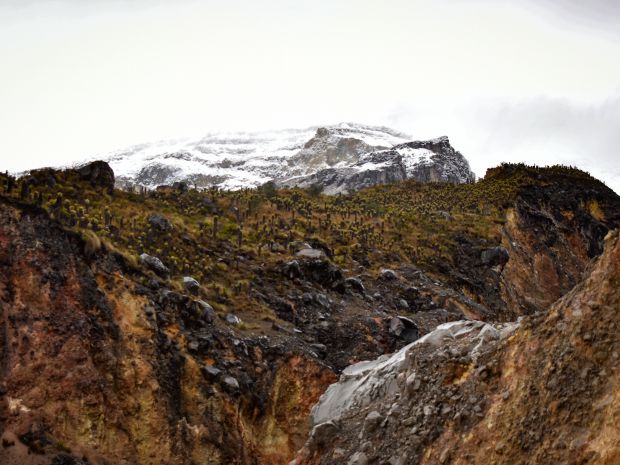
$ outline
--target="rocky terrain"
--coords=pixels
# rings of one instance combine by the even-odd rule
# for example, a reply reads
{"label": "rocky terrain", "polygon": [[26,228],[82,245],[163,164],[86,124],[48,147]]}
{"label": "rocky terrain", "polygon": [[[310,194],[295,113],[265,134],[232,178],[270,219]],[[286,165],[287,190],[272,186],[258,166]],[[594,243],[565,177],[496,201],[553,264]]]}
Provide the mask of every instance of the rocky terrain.
{"label": "rocky terrain", "polygon": [[200,138],[139,145],[104,156],[116,173],[117,185],[121,187],[142,186],[153,188],[165,184],[171,185],[175,182],[184,182],[197,187],[217,187],[225,189],[254,188],[271,180],[281,185],[306,187],[319,184],[329,193],[343,193],[378,184],[410,179],[428,181],[471,182],[474,178],[467,160],[451,147],[447,138],[421,142],[411,142],[411,137],[388,128],[348,123],[338,125],[256,133],[216,133]]}
{"label": "rocky terrain", "polygon": [[312,410],[313,428],[307,443],[293,464],[339,464],[358,465],[374,463],[401,465],[412,463],[433,464],[586,464],[615,464],[620,462],[620,319],[620,233],[616,231],[606,234],[604,254],[593,263],[587,278],[545,312],[507,324],[490,324],[477,321],[463,321],[444,324],[391,356],[350,366],[342,374],[338,383],[331,386]]}
{"label": "rocky terrain", "polygon": [[276,189],[271,185],[237,191],[195,190],[181,184],[136,193],[115,189],[115,174],[106,163],[98,162],[71,171],[39,170],[19,179],[0,174],[0,464],[163,464],[208,464],[369,463],[615,463],[617,435],[618,238],[611,231],[620,227],[620,198],[586,173],[567,167],[499,166],[477,183],[424,183],[408,180],[334,196],[297,188]]}
{"label": "rocky terrain", "polygon": [[475,178],[466,159],[451,146],[447,136],[432,140],[411,142],[397,145],[387,150],[377,150],[363,154],[355,161],[345,166],[340,162],[334,167],[326,168],[305,176],[298,176],[276,181],[279,186],[310,188],[314,186],[321,186],[323,193],[330,194],[346,193],[379,184],[387,184],[410,179],[422,182],[450,182],[455,183],[474,182]]}

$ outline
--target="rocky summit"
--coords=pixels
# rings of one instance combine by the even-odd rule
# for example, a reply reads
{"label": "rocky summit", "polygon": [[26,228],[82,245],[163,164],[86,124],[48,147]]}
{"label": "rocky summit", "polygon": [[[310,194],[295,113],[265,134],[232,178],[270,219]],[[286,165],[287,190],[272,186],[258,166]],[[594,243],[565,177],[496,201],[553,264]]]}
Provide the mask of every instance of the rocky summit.
{"label": "rocky summit", "polygon": [[[305,183],[257,183],[258,188],[201,190],[160,168],[133,173],[153,189],[119,189],[129,174],[103,161],[68,170],[38,169],[19,178],[0,173],[0,465],[220,465],[596,464],[620,464],[620,196],[583,171],[568,166],[539,167],[508,163],[489,170],[483,179],[473,182],[464,158],[444,139],[413,143],[395,133],[365,128],[365,140],[356,137],[357,127],[316,128],[300,146],[295,130],[285,136],[288,158],[300,161],[280,168]],[[192,162],[193,150],[225,143],[214,137],[201,145],[171,152],[168,159],[144,147],[132,153],[154,154],[152,168],[163,160]],[[259,166],[242,139],[226,139],[239,158]],[[367,182],[357,175],[367,171],[378,182]]]}
{"label": "rocky summit", "polygon": [[119,187],[143,186],[149,188],[177,183],[184,183],[200,188],[216,186],[225,189],[253,188],[268,182],[275,182],[280,186],[319,187],[327,193],[345,193],[365,187],[409,179],[421,181],[442,181],[459,183],[473,181],[474,176],[466,159],[450,145],[447,137],[414,143],[410,136],[388,128],[349,123],[343,123],[338,125],[253,133],[213,133],[200,138],[144,144],[115,152],[104,157],[115,171]]}

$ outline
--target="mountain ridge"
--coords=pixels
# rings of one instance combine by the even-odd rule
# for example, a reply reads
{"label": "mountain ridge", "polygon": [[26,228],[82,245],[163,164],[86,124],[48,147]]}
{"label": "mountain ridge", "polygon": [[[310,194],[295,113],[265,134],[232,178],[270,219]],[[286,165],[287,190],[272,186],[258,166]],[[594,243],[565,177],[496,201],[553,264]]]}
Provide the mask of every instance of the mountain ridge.
{"label": "mountain ridge", "polygon": [[[341,123],[336,125],[257,132],[233,132],[211,133],[199,138],[164,141],[148,144],[140,144],[99,157],[109,163],[115,172],[119,187],[143,186],[149,188],[181,182],[203,188],[214,187],[232,190],[258,186],[271,181],[281,185],[305,185],[311,182],[319,182],[335,169],[341,177],[356,173],[353,179],[341,179],[337,186],[324,185],[326,192],[341,193],[380,183],[412,178],[425,181],[467,182],[475,178],[466,159],[449,145],[448,137],[416,142],[407,134],[386,127],[349,123]],[[392,152],[390,157],[383,156],[383,165],[369,166],[374,154],[399,149],[403,154]],[[404,144],[419,144],[418,153],[409,153]],[[436,148],[421,158],[419,152],[423,146]],[[359,174],[363,171],[373,171],[367,175]]]}

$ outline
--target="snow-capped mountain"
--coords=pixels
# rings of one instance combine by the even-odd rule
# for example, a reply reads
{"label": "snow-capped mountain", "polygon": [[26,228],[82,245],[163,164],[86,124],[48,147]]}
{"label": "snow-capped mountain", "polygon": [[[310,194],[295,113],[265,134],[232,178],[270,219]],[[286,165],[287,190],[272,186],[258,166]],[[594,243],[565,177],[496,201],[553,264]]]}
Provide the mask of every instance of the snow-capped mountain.
{"label": "snow-capped mountain", "polygon": [[370,185],[412,178],[428,181],[466,182],[474,178],[467,160],[450,146],[447,137],[424,142],[411,142],[412,137],[388,128],[347,123],[332,126],[259,132],[212,133],[198,139],[187,139],[139,145],[115,152],[105,157],[116,174],[117,183],[122,187],[141,185],[151,188],[180,181],[201,187],[217,186],[224,189],[236,189],[258,186],[270,181],[289,186],[307,186],[318,182],[322,184],[326,193],[346,192]]}

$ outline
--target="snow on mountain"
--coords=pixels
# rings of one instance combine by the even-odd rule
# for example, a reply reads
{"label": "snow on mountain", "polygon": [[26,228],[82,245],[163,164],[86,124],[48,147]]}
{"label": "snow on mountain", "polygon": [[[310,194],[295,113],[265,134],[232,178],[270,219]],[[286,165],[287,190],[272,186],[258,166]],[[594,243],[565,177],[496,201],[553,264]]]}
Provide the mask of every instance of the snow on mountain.
{"label": "snow on mountain", "polygon": [[[337,182],[331,189],[326,183],[326,192],[341,192],[381,182],[391,182],[410,177],[424,168],[438,174],[437,168],[443,161],[437,159],[437,151],[432,147],[441,145],[444,139],[419,143],[412,143],[410,136],[385,127],[370,126],[350,123],[343,123],[331,126],[274,131],[213,133],[197,139],[183,139],[138,145],[112,153],[104,158],[116,173],[117,183],[122,187],[141,185],[151,188],[161,185],[182,181],[201,187],[217,186],[224,189],[237,189],[258,186],[272,180],[283,185],[307,185],[313,177],[336,174]],[[466,159],[452,149],[461,159],[449,170],[456,171],[456,176],[427,175],[428,180],[445,180],[455,182],[465,182],[471,174]],[[356,180],[339,189],[344,179],[352,176]]]}
{"label": "snow on mountain", "polygon": [[308,187],[318,184],[323,187],[323,192],[329,194],[346,193],[377,184],[391,183],[408,179],[413,179],[423,182],[442,182],[463,183],[476,180],[465,157],[452,147],[447,136],[432,140],[409,142],[397,145],[390,149],[374,151],[360,156],[358,161],[345,166],[340,165],[320,170],[305,176],[298,176],[276,182],[281,186],[291,186]]}

